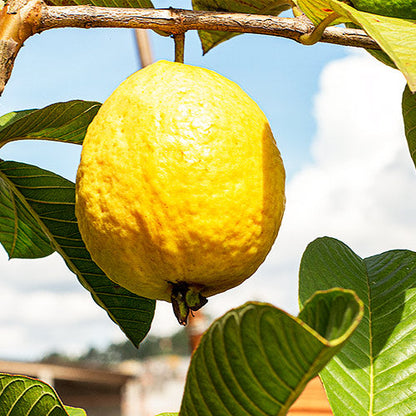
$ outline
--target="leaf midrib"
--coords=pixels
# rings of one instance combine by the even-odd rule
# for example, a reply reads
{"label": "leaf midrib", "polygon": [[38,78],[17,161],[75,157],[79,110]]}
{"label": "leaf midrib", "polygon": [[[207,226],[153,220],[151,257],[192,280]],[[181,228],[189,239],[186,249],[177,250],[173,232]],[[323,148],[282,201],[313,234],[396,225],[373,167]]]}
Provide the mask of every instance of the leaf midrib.
{"label": "leaf midrib", "polygon": [[369,316],[368,320],[369,330],[369,359],[370,363],[369,384],[369,407],[368,411],[369,416],[373,416],[374,400],[374,367],[373,346],[373,342],[372,319],[372,303],[370,279],[367,264],[365,264],[366,280],[367,288],[368,306]]}
{"label": "leaf midrib", "polygon": [[310,366],[309,369],[300,380],[296,387],[289,396],[287,400],[285,405],[284,405],[276,416],[285,416],[289,409],[296,399],[304,389],[307,383],[312,379],[312,375],[316,368],[315,363],[320,362],[320,358],[325,355],[326,350],[323,344],[320,352],[313,361]]}
{"label": "leaf midrib", "polygon": [[12,246],[11,248],[9,258],[13,257],[17,242],[18,226],[18,215],[16,207],[15,198],[15,197],[12,191],[11,193],[9,188],[11,200],[13,206],[14,218],[14,229]]}

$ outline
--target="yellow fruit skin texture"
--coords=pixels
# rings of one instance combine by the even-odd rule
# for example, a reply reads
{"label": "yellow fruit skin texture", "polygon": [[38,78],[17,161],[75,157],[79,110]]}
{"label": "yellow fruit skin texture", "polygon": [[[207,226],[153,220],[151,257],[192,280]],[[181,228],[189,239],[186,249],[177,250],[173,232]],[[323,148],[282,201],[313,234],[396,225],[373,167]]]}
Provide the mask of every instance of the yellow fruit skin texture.
{"label": "yellow fruit skin texture", "polygon": [[285,205],[284,189],[285,173],[280,154],[265,116],[254,101],[234,83],[212,71],[179,63],[159,61],[133,74],[116,89],[103,105],[88,129],[83,146],[76,187],[76,213],[81,234],[93,259],[114,282],[141,296],[170,301],[172,283],[185,282],[207,297],[234,287],[253,274],[266,257],[278,233]]}

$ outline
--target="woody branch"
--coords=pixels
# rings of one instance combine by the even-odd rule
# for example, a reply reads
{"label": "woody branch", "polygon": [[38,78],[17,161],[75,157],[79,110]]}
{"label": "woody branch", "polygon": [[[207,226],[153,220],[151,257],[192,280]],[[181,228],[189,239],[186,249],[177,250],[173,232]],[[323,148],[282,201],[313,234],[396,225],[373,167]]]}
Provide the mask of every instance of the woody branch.
{"label": "woody branch", "polygon": [[[301,43],[301,36],[312,32],[314,26],[311,21],[304,16],[289,18],[265,15],[219,12],[198,11],[178,9],[148,9],[116,8],[89,6],[48,6],[41,0],[11,0],[2,10],[0,16],[0,95],[9,79],[16,55],[26,39],[31,35],[55,28],[73,27],[80,28],[106,27],[113,28],[141,28],[161,30],[174,35],[183,33],[189,30],[216,30],[228,32],[261,34],[288,38]],[[323,33],[320,41],[340,45],[374,49],[379,49],[379,45],[362,30],[336,27],[329,27]]]}

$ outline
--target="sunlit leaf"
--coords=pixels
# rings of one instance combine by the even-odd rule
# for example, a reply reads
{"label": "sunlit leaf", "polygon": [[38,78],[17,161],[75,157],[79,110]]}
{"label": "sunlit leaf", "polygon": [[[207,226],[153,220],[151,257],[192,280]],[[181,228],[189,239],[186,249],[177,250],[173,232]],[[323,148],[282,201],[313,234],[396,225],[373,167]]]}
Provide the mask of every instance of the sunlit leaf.
{"label": "sunlit leaf", "polygon": [[96,102],[75,100],[50,105],[41,109],[29,110],[8,113],[0,117],[0,147],[9,142],[17,140],[30,139],[48,140],[79,144],[82,144],[87,128],[90,123],[100,108],[101,104]]}
{"label": "sunlit leaf", "polygon": [[82,413],[74,414],[76,413],[68,413],[54,390],[48,385],[38,380],[23,376],[19,376],[4,374],[0,374],[0,416],[36,416],[40,415],[57,416],[82,416]]}
{"label": "sunlit leaf", "polygon": [[332,290],[315,294],[305,306],[298,317],[292,316],[283,311],[268,304],[251,302],[229,312],[213,323],[202,339],[192,359],[188,374],[180,412],[181,416],[228,415],[249,415],[253,416],[276,415],[284,415],[308,383],[343,346],[361,319],[362,313],[362,304],[353,292],[341,290]]}
{"label": "sunlit leaf", "polygon": [[180,414],[178,413],[173,413],[169,412],[171,413],[167,412],[169,413],[162,413],[156,416],[177,416]]}
{"label": "sunlit leaf", "polygon": [[[319,23],[327,17],[334,12],[330,4],[330,0],[293,0],[296,4],[316,26]],[[343,15],[336,20],[331,24],[333,25],[341,23],[349,22],[352,20],[348,17]]]}
{"label": "sunlit leaf", "polygon": [[416,415],[416,332],[414,314],[416,307],[416,253],[406,250],[394,250],[366,258],[361,258],[342,242],[329,238],[322,238],[310,243],[303,256],[300,269],[299,297],[302,305],[315,290],[324,290],[334,287],[343,287],[355,291],[365,304],[364,318],[345,346],[321,373],[322,379],[335,416],[402,415]]}
{"label": "sunlit leaf", "polygon": [[316,25],[327,16],[335,12],[342,16],[334,23],[345,22],[352,22],[362,27],[379,45],[405,77],[412,91],[416,91],[416,54],[414,53],[416,49],[416,20],[402,19],[378,15],[365,12],[359,11],[345,3],[335,0],[296,0],[297,4]]}
{"label": "sunlit leaf", "polygon": [[138,296],[120,287],[107,278],[103,271],[93,262],[80,236],[75,215],[75,184],[51,172],[27,164],[5,161],[0,161],[0,181],[10,192],[10,204],[20,204],[15,206],[16,211],[21,205],[26,209],[25,215],[31,215],[27,228],[35,222],[37,226],[51,242],[52,245],[63,258],[68,266],[77,276],[82,285],[90,292],[97,303],[106,310],[111,319],[122,329],[130,340],[137,346],[145,336],[150,328],[154,312],[155,302]]}
{"label": "sunlit leaf", "polygon": [[76,408],[69,406],[64,406],[65,409],[69,416],[87,416],[86,411],[80,408]]}
{"label": "sunlit leaf", "polygon": [[388,55],[398,68],[404,75],[412,91],[416,91],[416,21],[376,15],[359,11],[344,3],[333,0],[329,0],[334,10],[347,16],[357,24],[361,25],[364,29],[380,46],[384,52]]}

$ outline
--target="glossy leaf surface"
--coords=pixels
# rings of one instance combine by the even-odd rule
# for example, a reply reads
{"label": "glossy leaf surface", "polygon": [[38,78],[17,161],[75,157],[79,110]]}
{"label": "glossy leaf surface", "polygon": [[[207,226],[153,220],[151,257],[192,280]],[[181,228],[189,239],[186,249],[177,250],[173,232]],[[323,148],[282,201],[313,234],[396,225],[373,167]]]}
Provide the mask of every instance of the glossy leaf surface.
{"label": "glossy leaf surface", "polygon": [[156,416],[177,416],[180,414],[178,413],[173,413],[169,412],[167,413],[163,413]]}
{"label": "glossy leaf surface", "polygon": [[320,374],[322,379],[335,416],[351,414],[356,416],[381,415],[416,415],[416,332],[414,314],[416,307],[416,253],[406,250],[394,250],[363,259],[357,255],[342,242],[329,238],[320,238],[309,244],[301,261],[299,298],[302,305],[314,291],[338,287],[354,290],[365,304],[364,318],[345,346]]}
{"label": "glossy leaf surface", "polygon": [[17,376],[5,374],[0,374],[0,416],[38,416],[42,415],[55,416],[82,416],[82,413],[68,413],[54,390],[48,385],[38,380],[22,376]]}
{"label": "glossy leaf surface", "polygon": [[308,383],[342,347],[357,325],[362,315],[362,304],[352,291],[332,290],[315,294],[305,306],[298,317],[294,317],[271,305],[259,303],[248,303],[229,312],[215,322],[203,337],[192,359],[188,374],[180,412],[181,416],[228,415],[285,415],[290,407]]}
{"label": "glossy leaf surface", "polygon": [[69,406],[64,406],[65,409],[69,416],[87,416],[86,411],[80,408],[76,408]]}
{"label": "glossy leaf surface", "polygon": [[70,143],[81,144],[83,140],[88,126],[100,108],[101,104],[96,102],[75,100],[50,105],[41,109],[26,110],[8,113],[0,117],[0,147],[11,141],[26,139],[34,139],[58,141]]}
{"label": "glossy leaf surface", "polygon": [[416,21],[412,20],[387,17],[359,11],[345,3],[335,0],[295,0],[299,6],[312,21],[316,24],[323,20],[327,16],[335,12],[339,14],[340,18],[334,23],[347,22],[352,22],[362,27],[380,46],[406,78],[411,90],[416,92],[416,55],[414,52],[416,48]]}

